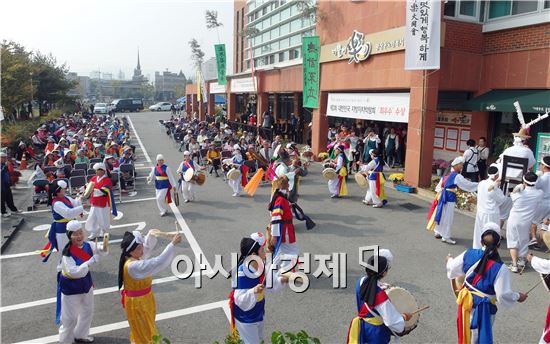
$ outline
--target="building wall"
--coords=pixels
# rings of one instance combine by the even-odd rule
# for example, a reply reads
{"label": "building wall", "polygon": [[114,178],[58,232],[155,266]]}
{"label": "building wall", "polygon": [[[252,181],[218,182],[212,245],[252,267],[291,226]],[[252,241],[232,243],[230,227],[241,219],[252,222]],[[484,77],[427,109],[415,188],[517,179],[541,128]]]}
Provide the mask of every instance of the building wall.
{"label": "building wall", "polygon": [[294,66],[278,70],[262,71],[255,74],[260,76],[260,88],[261,92],[278,93],[302,92],[302,66],[300,65]]}
{"label": "building wall", "polygon": [[245,40],[242,38],[241,33],[242,29],[244,26],[243,20],[246,20],[246,15],[243,16],[243,14],[246,10],[246,1],[242,0],[234,0],[234,26],[233,24],[234,30],[233,51],[234,57],[233,62],[234,66],[233,70],[235,74],[244,71],[244,49],[243,44],[246,44]]}

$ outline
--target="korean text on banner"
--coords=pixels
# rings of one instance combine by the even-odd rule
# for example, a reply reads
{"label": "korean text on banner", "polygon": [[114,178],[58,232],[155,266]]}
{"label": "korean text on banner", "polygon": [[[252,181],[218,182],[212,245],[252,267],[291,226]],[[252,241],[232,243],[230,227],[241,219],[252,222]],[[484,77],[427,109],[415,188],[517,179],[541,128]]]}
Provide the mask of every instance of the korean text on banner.
{"label": "korean text on banner", "polygon": [[407,0],[406,11],[405,61],[405,70],[417,70],[440,69],[440,46],[441,24],[441,0]]}
{"label": "korean text on banner", "polygon": [[225,44],[218,44],[213,47],[215,47],[215,51],[217,66],[217,72],[218,84],[221,85],[226,85],[227,81],[226,80],[226,55]]}
{"label": "korean text on banner", "polygon": [[303,61],[302,60],[303,77],[303,107],[312,108],[318,108],[319,98],[319,82],[320,66],[319,62],[320,58],[320,40],[318,36],[307,36],[302,38],[302,55]]}

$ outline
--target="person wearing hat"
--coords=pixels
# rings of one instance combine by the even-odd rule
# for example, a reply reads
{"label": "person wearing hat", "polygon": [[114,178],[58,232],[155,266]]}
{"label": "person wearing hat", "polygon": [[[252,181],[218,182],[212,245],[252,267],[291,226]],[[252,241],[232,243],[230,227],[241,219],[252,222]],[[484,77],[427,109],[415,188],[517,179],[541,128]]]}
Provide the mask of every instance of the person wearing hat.
{"label": "person wearing hat", "polygon": [[273,183],[275,189],[268,206],[271,216],[271,222],[270,227],[271,235],[271,239],[268,243],[270,250],[273,254],[273,263],[279,265],[285,257],[293,259],[294,263],[298,258],[300,251],[296,239],[295,229],[293,223],[293,215],[291,205],[288,199],[289,191],[289,181],[288,177],[283,175],[277,178]]}
{"label": "person wearing hat", "polygon": [[[534,270],[541,274],[541,276],[550,274],[550,260],[537,257],[530,253],[527,258]],[[550,304],[547,311],[545,325],[541,337],[539,341],[540,344],[546,343],[550,343]],[[545,282],[547,286],[548,283],[545,276]]]}
{"label": "person wearing hat", "polygon": [[435,190],[437,193],[436,197],[432,203],[428,216],[428,221],[427,230],[434,230],[434,235],[436,239],[441,239],[442,242],[453,245],[457,243],[451,237],[451,229],[454,217],[454,210],[456,203],[456,193],[458,188],[468,192],[473,192],[477,190],[477,183],[469,181],[461,175],[462,168],[465,160],[461,156],[455,158],[451,164],[451,172],[440,180]]}
{"label": "person wearing hat", "polygon": [[331,198],[339,198],[348,194],[347,189],[346,181],[347,171],[347,159],[344,153],[345,148],[341,145],[337,144],[334,148],[335,158],[334,163],[335,167],[335,171],[338,175],[337,178],[328,181],[328,188]]}
{"label": "person wearing hat", "polygon": [[533,219],[531,227],[531,236],[532,240],[530,241],[529,245],[537,245],[536,232],[539,224],[543,223],[544,220],[550,218],[550,156],[546,156],[539,162],[541,163],[539,172],[537,171],[538,178],[535,187],[543,192],[543,196],[542,200],[538,205],[537,211]]}
{"label": "person wearing hat", "polygon": [[1,170],[1,213],[4,218],[11,216],[11,213],[7,211],[8,207],[13,213],[21,213],[14,204],[13,195],[11,189],[11,178],[9,170],[7,164],[7,155],[4,151],[0,152]]}
{"label": "person wearing hat", "polygon": [[67,230],[66,234],[68,241],[62,250],[62,268],[59,276],[58,303],[61,309],[57,311],[60,316],[61,325],[59,329],[59,343],[92,343],[95,339],[89,335],[94,310],[93,293],[93,283],[90,268],[99,262],[100,257],[108,254],[103,247],[103,243],[85,242],[85,233],[79,221],[73,220],[67,224]]}
{"label": "person wearing hat", "polygon": [[274,173],[274,177],[272,183],[272,193],[277,189],[276,185],[276,181],[283,176],[287,178],[288,182],[288,189],[290,193],[294,189],[295,173],[291,169],[292,161],[287,151],[283,149],[283,150],[279,149],[276,158],[278,161],[274,163],[275,168]]}
{"label": "person wearing hat", "polygon": [[173,259],[175,246],[183,240],[181,234],[176,234],[160,255],[156,257],[151,257],[157,241],[154,230],[150,230],[144,238],[139,231],[125,232],[121,244],[121,253],[118,268],[118,288],[121,289],[122,303],[130,329],[130,342],[138,344],[151,343],[153,336],[158,334],[155,322],[156,312],[155,298],[151,288],[154,275],[169,267]]}
{"label": "person wearing hat", "polygon": [[182,193],[184,199],[184,203],[188,203],[188,202],[196,200],[196,194],[194,190],[194,181],[185,181],[184,176],[185,172],[190,168],[194,170],[194,173],[198,171],[202,167],[195,163],[192,158],[192,153],[186,150],[183,154],[183,160],[179,166],[176,172],[180,177],[179,182],[180,180]]}
{"label": "person wearing hat", "polygon": [[346,343],[390,343],[392,335],[398,334],[403,332],[405,328],[405,322],[411,319],[412,315],[409,313],[400,313],[389,298],[384,289],[381,280],[388,275],[394,257],[388,249],[380,249],[377,254],[370,257],[367,262],[369,266],[366,269],[366,276],[361,277],[357,280],[355,292],[358,315],[350,322]]}
{"label": "person wearing hat", "polygon": [[164,157],[162,154],[158,154],[156,158],[156,165],[152,168],[150,173],[146,180],[149,185],[154,179],[155,185],[156,197],[156,201],[160,216],[164,216],[167,212],[166,205],[172,203],[171,189],[177,185],[170,168],[165,163]]}
{"label": "person wearing hat", "polygon": [[57,271],[61,271],[62,250],[68,242],[66,234],[68,222],[75,219],[83,213],[84,209],[80,198],[74,199],[66,195],[67,183],[63,180],[59,180],[49,185],[49,203],[51,206],[53,221],[51,225],[47,236],[48,242],[41,252],[43,259],[45,263],[54,249],[58,251],[58,260]]}
{"label": "person wearing hat", "polygon": [[367,173],[367,178],[369,186],[364,199],[362,202],[367,205],[371,205],[375,208],[382,208],[387,202],[384,185],[385,181],[383,173],[384,162],[380,156],[377,149],[372,149],[369,153],[371,157],[370,163],[361,165],[360,169],[361,173]]}
{"label": "person wearing hat", "polygon": [[[265,272],[268,271],[264,265],[266,257],[265,247],[266,243],[266,239],[262,234],[258,232],[242,239],[240,243],[240,255],[237,267],[236,285],[229,295],[229,302],[231,314],[231,334],[235,336],[237,331],[240,338],[245,344],[255,344],[263,341],[264,331],[266,276]],[[271,278],[272,282],[272,287],[271,291],[276,291],[281,289],[283,285],[288,283],[288,277],[278,275],[274,276],[268,274],[267,278]]]}
{"label": "person wearing hat", "polygon": [[219,150],[219,146],[217,143],[213,143],[215,144],[210,145],[208,149],[206,157],[207,161],[211,166],[209,173],[211,176],[214,171],[216,175],[216,177],[219,177],[218,169],[219,171],[221,164],[221,154]]}
{"label": "person wearing hat", "polygon": [[248,168],[244,163],[244,159],[241,153],[241,148],[237,143],[233,147],[231,162],[234,167],[239,169],[241,173],[241,179],[233,180],[228,179],[228,183],[233,191],[232,197],[238,197],[244,186],[246,185]]}
{"label": "person wearing hat", "polygon": [[[499,157],[498,163],[503,164],[503,156],[508,156],[527,159],[528,163],[526,168],[531,171],[533,167],[536,162],[533,152],[526,144],[528,138],[530,138],[525,129],[521,128],[519,132],[513,134],[514,138],[512,146],[505,149]],[[522,169],[507,169],[505,178],[520,178],[522,173]]]}
{"label": "person wearing hat", "polygon": [[111,191],[113,186],[111,180],[108,176],[105,164],[101,163],[96,163],[93,167],[97,174],[91,178],[90,182],[94,184],[93,191],[90,201],[91,208],[86,223],[85,228],[91,235],[87,238],[91,240],[108,232],[110,227],[111,215],[111,209],[113,215],[117,215],[114,197]]}
{"label": "person wearing hat", "polygon": [[525,267],[528,250],[531,222],[532,223],[537,211],[538,206],[543,198],[543,191],[535,188],[535,185],[538,179],[536,174],[532,172],[528,172],[523,178],[523,183],[516,186],[510,195],[513,205],[508,219],[506,232],[507,246],[510,251],[512,261],[510,265],[510,270],[515,273]]}
{"label": "person wearing hat", "polygon": [[492,164],[487,170],[488,174],[488,178],[481,181],[477,187],[477,207],[473,238],[473,243],[472,247],[477,249],[481,248],[481,235],[485,224],[490,222],[501,224],[501,215],[500,211],[502,206],[506,203],[511,201],[510,197],[506,197],[500,187],[499,169],[497,164]]}
{"label": "person wearing hat", "polygon": [[75,160],[75,164],[84,163],[86,163],[89,167],[90,162],[89,158],[86,155],[86,150],[83,148],[82,148],[78,150],[77,156]]}
{"label": "person wearing hat", "polygon": [[514,292],[511,287],[511,279],[510,272],[502,261],[498,251],[501,242],[500,227],[497,223],[489,222],[484,225],[479,249],[471,248],[453,259],[449,254],[446,258],[447,278],[454,279],[464,276],[465,281],[457,296],[458,312],[457,325],[458,343],[493,343],[492,326],[498,307],[510,308],[518,302],[524,302],[527,298],[527,294]]}

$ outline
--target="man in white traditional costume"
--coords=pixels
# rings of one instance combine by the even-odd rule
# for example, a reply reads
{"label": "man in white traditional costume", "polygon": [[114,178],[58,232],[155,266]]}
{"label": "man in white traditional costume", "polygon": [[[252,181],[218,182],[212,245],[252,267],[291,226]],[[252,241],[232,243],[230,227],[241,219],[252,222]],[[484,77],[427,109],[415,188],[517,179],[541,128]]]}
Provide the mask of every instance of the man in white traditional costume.
{"label": "man in white traditional costume", "polygon": [[514,292],[511,287],[511,278],[510,273],[500,258],[498,251],[500,244],[500,228],[498,224],[489,222],[485,225],[481,241],[482,248],[478,249],[470,248],[455,258],[448,255],[446,265],[448,279],[455,279],[464,275],[465,281],[457,297],[458,310],[457,315],[458,343],[493,343],[492,326],[497,310],[497,305],[506,308],[510,308],[518,302],[526,301],[527,295],[522,293]]}
{"label": "man in white traditional costume", "polygon": [[90,267],[99,261],[99,255],[106,255],[107,253],[102,244],[97,245],[93,242],[85,242],[85,235],[81,223],[75,220],[71,220],[67,225],[67,235],[69,242],[62,250],[62,268],[59,280],[59,286],[61,307],[60,314],[61,325],[59,329],[59,343],[91,343],[95,340],[89,335],[93,314],[94,307],[93,296],[93,284],[90,271]]}
{"label": "man in white traditional costume", "polygon": [[476,191],[478,183],[472,182],[468,180],[460,174],[463,167],[464,161],[463,157],[456,157],[451,164],[451,173],[441,179],[435,190],[438,193],[433,203],[428,216],[429,221],[426,229],[434,230],[435,239],[441,239],[442,242],[453,245],[457,243],[451,237],[451,229],[454,217],[454,210],[456,203],[456,193],[458,188],[468,192],[472,192]]}
{"label": "man in white traditional costume", "polygon": [[156,158],[157,164],[152,168],[150,173],[147,179],[147,183],[150,184],[153,180],[155,181],[156,197],[157,206],[160,212],[160,216],[164,216],[167,212],[166,205],[172,202],[171,195],[170,193],[172,188],[174,188],[177,184],[173,176],[169,167],[165,163],[164,158],[162,154],[158,154]]}
{"label": "man in white traditional costume", "polygon": [[[534,270],[542,274],[541,277],[550,279],[550,277],[542,277],[550,275],[550,260],[540,258],[529,254],[527,258]],[[547,311],[545,326],[541,337],[538,344],[546,344],[550,343],[550,304]],[[548,281],[545,281],[547,286],[549,284]]]}
{"label": "man in white traditional costume", "polygon": [[[527,159],[528,162],[527,169],[531,171],[536,161],[534,155],[532,151],[526,144],[527,139],[531,137],[526,134],[526,129],[520,129],[519,132],[513,134],[514,138],[513,145],[505,149],[499,158],[499,163],[502,164],[504,156],[508,156]],[[522,170],[518,169],[510,169],[512,170],[507,170],[506,177],[510,178],[511,177],[516,178],[521,177]],[[503,172],[502,167],[500,172]],[[501,177],[504,179],[504,176]]]}
{"label": "man in white traditional costume", "polygon": [[537,177],[534,173],[528,172],[523,178],[523,183],[516,186],[510,196],[513,202],[513,204],[507,224],[507,246],[510,251],[512,261],[510,265],[510,270],[516,273],[521,269],[525,267],[529,241],[530,227],[537,210],[538,206],[542,199],[543,192],[535,188]]}
{"label": "man in white traditional costume", "polygon": [[202,167],[195,163],[193,159],[193,155],[190,151],[185,151],[183,155],[184,159],[177,169],[177,172],[180,176],[182,194],[184,199],[185,203],[196,200],[196,194],[194,188],[195,182],[191,180],[189,181],[185,181],[184,176],[186,172],[190,169],[192,169],[194,173]]}
{"label": "man in white traditional costume", "polygon": [[[541,170],[537,171],[538,178],[535,187],[543,192],[543,196],[542,200],[539,204],[535,215],[532,222],[531,231],[531,237],[532,239],[529,245],[537,245],[536,232],[539,224],[543,223],[544,220],[550,218],[550,156],[545,156],[541,161]],[[544,224],[544,225],[548,231],[548,229]]]}
{"label": "man in white traditional costume", "polygon": [[503,192],[499,187],[500,183],[498,166],[496,164],[492,164],[487,171],[488,173],[488,178],[479,182],[477,189],[477,210],[475,222],[472,247],[477,249],[481,248],[481,235],[485,224],[490,222],[500,224],[500,220],[501,216],[500,211],[500,206],[507,201],[511,203],[511,199],[505,196]]}
{"label": "man in white traditional costume", "polygon": [[243,171],[242,167],[244,163],[244,159],[241,153],[241,147],[237,144],[234,145],[234,150],[232,154],[231,163],[233,167],[239,169],[241,173],[241,177],[234,180],[228,179],[228,183],[233,191],[232,197],[238,197],[243,187],[242,183],[243,175],[242,177]]}
{"label": "man in white traditional costume", "polygon": [[[288,191],[289,193],[293,190],[294,186],[295,176],[295,172],[291,171],[290,167],[292,163],[290,156],[286,150],[280,150],[278,156],[280,161],[276,163],[277,165],[275,169],[275,174],[276,176],[272,184],[275,185],[275,181],[282,176],[286,176],[288,179]],[[275,189],[274,186],[272,188],[272,193]]]}

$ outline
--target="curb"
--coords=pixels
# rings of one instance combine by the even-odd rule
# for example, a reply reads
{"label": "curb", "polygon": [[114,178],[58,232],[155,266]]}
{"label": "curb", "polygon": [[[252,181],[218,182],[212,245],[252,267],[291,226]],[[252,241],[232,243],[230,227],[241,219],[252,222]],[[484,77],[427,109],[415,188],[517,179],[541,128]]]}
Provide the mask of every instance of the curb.
{"label": "curb", "polygon": [[24,223],[24,218],[20,218],[17,222],[17,223],[13,225],[9,228],[5,230],[3,230],[2,235],[2,241],[0,249],[0,253],[3,253],[4,251],[15,235],[17,233]]}

